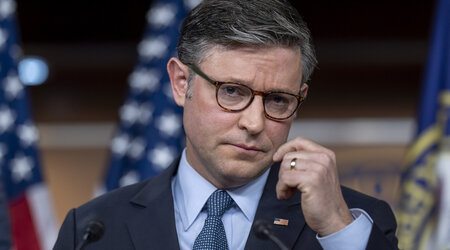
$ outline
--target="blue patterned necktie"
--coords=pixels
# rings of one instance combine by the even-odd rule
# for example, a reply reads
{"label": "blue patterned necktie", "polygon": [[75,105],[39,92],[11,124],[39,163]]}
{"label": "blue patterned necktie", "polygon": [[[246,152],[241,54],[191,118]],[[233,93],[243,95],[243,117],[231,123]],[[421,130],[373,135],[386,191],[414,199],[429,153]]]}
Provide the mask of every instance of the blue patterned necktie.
{"label": "blue patterned necktie", "polygon": [[208,214],[203,228],[197,237],[195,241],[193,246],[193,250],[207,249],[222,250],[227,250],[228,248],[227,240],[224,227],[221,219],[226,210],[233,204],[233,199],[229,196],[227,192],[223,190],[217,190],[208,198],[207,205],[207,210]]}

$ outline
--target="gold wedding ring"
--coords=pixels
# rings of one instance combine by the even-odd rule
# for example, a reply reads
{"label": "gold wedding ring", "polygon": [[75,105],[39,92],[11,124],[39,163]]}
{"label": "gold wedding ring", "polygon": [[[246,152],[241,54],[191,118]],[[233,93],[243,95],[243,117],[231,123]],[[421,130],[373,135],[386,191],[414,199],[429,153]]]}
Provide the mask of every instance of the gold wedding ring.
{"label": "gold wedding ring", "polygon": [[293,158],[290,163],[290,170],[294,170],[296,165],[296,162],[297,158]]}

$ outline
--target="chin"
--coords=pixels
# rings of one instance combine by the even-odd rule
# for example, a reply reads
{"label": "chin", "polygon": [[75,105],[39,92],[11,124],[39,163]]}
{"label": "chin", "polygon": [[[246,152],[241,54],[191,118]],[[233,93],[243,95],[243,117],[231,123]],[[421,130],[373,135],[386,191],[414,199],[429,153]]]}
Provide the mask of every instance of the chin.
{"label": "chin", "polygon": [[264,173],[270,166],[269,164],[259,163],[256,166],[255,163],[245,162],[247,163],[234,163],[236,164],[231,163],[232,165],[233,166],[225,167],[221,170],[224,177],[230,180],[234,180],[234,182],[238,182],[242,185],[247,183],[255,179]]}

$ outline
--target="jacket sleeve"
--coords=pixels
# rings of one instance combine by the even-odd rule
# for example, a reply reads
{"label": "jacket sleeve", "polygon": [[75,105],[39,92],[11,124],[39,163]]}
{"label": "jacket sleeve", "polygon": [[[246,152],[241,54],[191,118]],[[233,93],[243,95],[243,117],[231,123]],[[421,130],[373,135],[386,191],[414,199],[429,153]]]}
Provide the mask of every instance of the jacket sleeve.
{"label": "jacket sleeve", "polygon": [[70,250],[75,249],[76,245],[75,239],[77,238],[76,235],[76,226],[75,209],[71,209],[66,216],[64,221],[60,229],[57,240],[53,248],[53,250]]}
{"label": "jacket sleeve", "polygon": [[391,208],[387,203],[381,200],[378,200],[375,205],[372,213],[370,214],[374,222],[372,228],[367,247],[366,250],[383,250],[398,249],[398,240],[396,236],[396,232],[397,226],[396,220]]}

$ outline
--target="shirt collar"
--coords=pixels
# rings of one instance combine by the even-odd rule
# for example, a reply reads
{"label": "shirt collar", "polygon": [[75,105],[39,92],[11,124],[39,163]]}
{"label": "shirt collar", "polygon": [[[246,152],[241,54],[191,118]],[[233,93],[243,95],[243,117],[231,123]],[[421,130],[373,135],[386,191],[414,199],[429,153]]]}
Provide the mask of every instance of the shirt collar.
{"label": "shirt collar", "polygon": [[[192,167],[187,161],[186,156],[186,150],[184,150],[181,157],[177,174],[174,178],[174,195],[175,205],[178,209],[183,225],[184,230],[187,230],[192,224],[203,208],[209,197],[217,188],[199,174]],[[239,208],[250,222],[254,219],[260,198],[269,173],[269,168],[264,174],[244,186],[227,191]]]}

